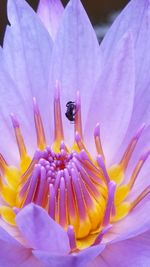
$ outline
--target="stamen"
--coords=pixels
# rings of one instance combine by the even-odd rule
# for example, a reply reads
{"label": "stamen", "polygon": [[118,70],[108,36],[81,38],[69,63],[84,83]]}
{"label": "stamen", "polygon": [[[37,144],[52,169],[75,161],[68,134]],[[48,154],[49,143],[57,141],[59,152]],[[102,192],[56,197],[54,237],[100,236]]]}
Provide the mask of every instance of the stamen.
{"label": "stamen", "polygon": [[75,140],[79,149],[80,150],[84,149],[86,152],[86,148],[78,132],[76,132],[75,135]]}
{"label": "stamen", "polygon": [[83,140],[82,124],[81,111],[81,103],[79,91],[77,93],[76,103],[76,107],[75,122],[75,135],[76,133],[77,132],[78,132],[82,140]]}
{"label": "stamen", "polygon": [[139,173],[145,162],[149,156],[150,155],[150,151],[146,152],[143,156],[142,155],[136,166],[130,179],[128,185],[130,189],[130,191],[133,187],[137,177]]}
{"label": "stamen", "polygon": [[0,155],[0,170],[4,173],[8,166],[7,162],[6,161],[2,155],[1,153]]}
{"label": "stamen", "polygon": [[78,226],[78,222],[79,220],[78,215],[76,209],[75,203],[74,194],[71,181],[71,177],[69,175],[68,169],[65,169],[64,172],[66,184],[67,190],[67,201],[68,217],[69,223],[75,227],[76,229]]}
{"label": "stamen", "polygon": [[114,202],[114,197],[116,189],[116,183],[112,181],[110,183],[109,181],[108,188],[108,198],[106,208],[104,217],[103,222],[103,226],[107,226],[109,224],[111,215],[112,209]]}
{"label": "stamen", "polygon": [[100,244],[105,234],[111,229],[112,225],[108,225],[104,228],[103,228],[99,235],[97,237],[92,246],[94,246]]}
{"label": "stamen", "polygon": [[21,160],[22,159],[26,157],[25,156],[27,155],[25,144],[24,141],[20,128],[19,123],[14,115],[15,114],[11,114],[11,118],[15,133],[16,139],[17,142],[20,155]]}
{"label": "stamen", "polygon": [[67,231],[68,236],[71,250],[73,252],[77,250],[76,241],[74,229],[75,228],[71,225],[69,225]]}
{"label": "stamen", "polygon": [[130,209],[131,212],[138,204],[138,203],[142,201],[150,192],[150,186],[149,186],[145,189],[144,190],[131,204]]}
{"label": "stamen", "polygon": [[60,225],[61,225],[65,228],[67,225],[67,217],[66,202],[66,197],[65,182],[63,177],[61,177],[60,184],[60,190],[59,205],[59,221]]}
{"label": "stamen", "polygon": [[16,207],[13,207],[13,210],[16,215],[19,213],[20,209]]}
{"label": "stamen", "polygon": [[64,142],[65,141],[61,141],[60,148],[61,151],[62,149],[69,153],[69,151]]}
{"label": "stamen", "polygon": [[103,172],[103,174],[105,178],[107,185],[110,181],[110,179],[106,169],[105,164],[103,160],[103,157],[100,155],[98,155],[97,158],[97,162],[100,168]]}
{"label": "stamen", "polygon": [[55,202],[55,192],[53,184],[50,184],[49,187],[49,207],[48,212],[51,217],[51,218],[55,220],[55,205],[56,207]]}
{"label": "stamen", "polygon": [[40,167],[41,169],[40,165],[36,164],[34,169],[33,172],[31,179],[31,180],[27,194],[26,198],[23,204],[23,207],[32,202],[32,201],[34,197],[34,195],[36,191],[37,186],[40,174]]}
{"label": "stamen", "polygon": [[34,200],[37,205],[41,205],[42,207],[43,199],[43,195],[44,189],[46,185],[46,169],[43,167],[41,167],[40,172],[40,179],[38,187],[37,193]]}
{"label": "stamen", "polygon": [[33,159],[30,164],[28,168],[24,174],[20,177],[19,185],[20,185],[26,181],[30,176],[31,175],[35,165],[37,163],[37,159]]}
{"label": "stamen", "polygon": [[71,171],[72,181],[75,194],[77,203],[78,211],[79,215],[82,220],[85,220],[86,216],[86,210],[84,202],[82,193],[80,185],[80,181],[78,177],[78,175],[72,167]]}
{"label": "stamen", "polygon": [[90,176],[91,174],[91,179],[97,183],[100,184],[102,184],[102,179],[101,181],[100,176],[103,177],[103,175],[102,171],[96,168],[96,167],[88,157],[87,152],[86,154],[85,150],[82,150],[79,155],[83,165],[88,173]]}
{"label": "stamen", "polygon": [[94,184],[91,180],[91,177],[90,177],[82,166],[80,162],[76,159],[78,158],[75,158],[74,156],[73,161],[76,165],[77,169],[81,176],[81,177],[85,183],[88,187],[91,193],[94,197],[96,200],[99,196],[99,193],[97,188],[96,187],[95,182]]}
{"label": "stamen", "polygon": [[145,123],[138,131],[134,137],[133,137],[126,150],[120,162],[120,166],[124,169],[122,170],[126,170],[127,167],[130,159],[136,146],[139,139],[142,133],[145,128]]}
{"label": "stamen", "polygon": [[100,126],[97,124],[94,131],[95,144],[98,155],[96,160],[92,158],[85,145],[83,139],[81,112],[81,104],[79,92],[77,92],[76,102],[69,101],[66,105],[72,104],[70,114],[68,115],[69,110],[65,113],[67,118],[71,121],[75,121],[75,143],[71,151],[66,146],[64,142],[64,138],[61,111],[59,86],[57,82],[55,90],[54,105],[54,140],[53,149],[47,146],[40,112],[35,98],[33,98],[34,114],[34,118],[37,135],[37,143],[39,150],[35,152],[32,160],[27,155],[26,149],[18,121],[13,114],[11,116],[21,159],[25,157],[25,160],[21,161],[20,169],[9,167],[2,155],[0,153],[0,162],[1,176],[0,185],[3,191],[3,199],[6,203],[3,212],[9,211],[13,219],[3,215],[2,218],[11,223],[15,223],[15,216],[21,208],[32,202],[43,207],[54,220],[67,230],[71,249],[71,253],[78,251],[77,245],[83,247],[87,240],[93,246],[99,244],[104,236],[110,228],[110,222],[118,221],[128,214],[150,191],[150,186],[145,189],[131,204],[124,201],[135,182],[140,170],[150,153],[150,150],[142,156],[138,162],[135,168],[128,184],[121,185],[122,177],[124,177],[124,173],[134,149],[144,128],[144,125],[132,139],[119,165],[112,166],[108,170],[105,162],[105,158],[101,142],[100,131]]}
{"label": "stamen", "polygon": [[95,146],[96,144],[97,154],[98,154],[102,156],[104,162],[105,162],[105,158],[101,142],[100,133],[100,127],[99,123],[98,123],[95,128],[94,132]]}
{"label": "stamen", "polygon": [[37,138],[37,145],[39,149],[43,150],[45,148],[46,144],[46,140],[45,136],[44,129],[40,113],[36,100],[35,96],[33,99],[34,114],[34,118],[36,130]]}
{"label": "stamen", "polygon": [[62,120],[61,112],[60,97],[59,85],[60,84],[56,83],[55,93],[54,102],[54,129],[55,127],[54,138],[55,142],[58,142],[59,145],[63,139],[64,141],[64,136]]}

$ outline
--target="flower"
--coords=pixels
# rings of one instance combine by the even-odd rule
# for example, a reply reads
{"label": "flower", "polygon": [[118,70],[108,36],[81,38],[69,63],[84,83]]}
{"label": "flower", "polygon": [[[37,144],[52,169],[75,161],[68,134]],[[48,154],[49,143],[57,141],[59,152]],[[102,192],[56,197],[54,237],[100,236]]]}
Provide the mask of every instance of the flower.
{"label": "flower", "polygon": [[[100,47],[82,4],[79,0],[71,0],[64,10],[60,1],[48,0],[40,0],[37,16],[24,0],[8,0],[8,16],[11,26],[7,27],[3,47],[0,51],[1,62],[0,69],[0,90],[1,94],[0,111],[0,125],[1,129],[0,142],[1,195],[0,202],[0,212],[1,216],[0,225],[0,266],[45,267],[77,267],[118,266],[123,267],[148,266],[150,262],[150,222],[149,211],[150,207],[149,156],[149,62],[149,0],[132,0],[116,21],[106,36]],[[12,128],[9,122],[11,113]],[[19,151],[19,158],[17,154],[17,146]]]}

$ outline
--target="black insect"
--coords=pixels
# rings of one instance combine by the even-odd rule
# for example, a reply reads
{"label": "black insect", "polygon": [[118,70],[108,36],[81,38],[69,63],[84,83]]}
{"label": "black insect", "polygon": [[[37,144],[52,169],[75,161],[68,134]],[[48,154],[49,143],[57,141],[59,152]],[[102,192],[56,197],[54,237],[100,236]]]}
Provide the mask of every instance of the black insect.
{"label": "black insect", "polygon": [[67,109],[65,114],[68,119],[69,120],[73,122],[75,121],[75,117],[77,110],[76,111],[76,106],[75,102],[69,101],[69,103],[68,101],[66,105]]}

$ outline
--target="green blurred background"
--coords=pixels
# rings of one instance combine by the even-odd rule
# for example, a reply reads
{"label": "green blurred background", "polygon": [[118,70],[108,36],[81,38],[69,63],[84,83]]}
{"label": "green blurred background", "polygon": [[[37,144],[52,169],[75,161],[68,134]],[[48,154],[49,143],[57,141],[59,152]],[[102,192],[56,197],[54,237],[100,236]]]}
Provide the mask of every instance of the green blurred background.
{"label": "green blurred background", "polygon": [[[88,14],[93,25],[100,25],[99,27],[103,26],[111,23],[113,19],[110,19],[109,20],[110,16],[113,18],[115,17],[110,14],[115,14],[116,11],[120,11],[129,1],[130,0],[82,0],[82,2]],[[6,10],[7,0],[0,0],[0,42],[2,43],[4,33],[7,22]],[[36,10],[39,0],[27,0],[28,3]],[[62,0],[63,4],[66,5],[68,1],[66,0]],[[138,0],[141,1],[143,0]],[[107,26],[106,29],[107,31]],[[19,0],[21,1],[23,0]]]}

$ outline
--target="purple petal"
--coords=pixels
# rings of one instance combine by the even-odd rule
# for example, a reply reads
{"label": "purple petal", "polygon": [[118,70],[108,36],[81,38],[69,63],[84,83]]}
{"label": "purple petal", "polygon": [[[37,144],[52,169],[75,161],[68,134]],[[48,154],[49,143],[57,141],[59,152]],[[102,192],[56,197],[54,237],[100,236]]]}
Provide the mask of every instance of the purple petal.
{"label": "purple petal", "polygon": [[[148,14],[149,1],[145,0],[141,1],[137,0],[133,0],[129,2],[129,3],[126,7],[117,18],[105,36],[101,44],[101,47],[103,51],[103,58],[106,63],[107,61],[114,49],[118,42],[127,31],[131,30],[134,37],[135,41],[136,48],[140,54],[137,53],[138,58],[143,52],[144,54],[143,48],[141,52],[141,42],[139,41],[143,40],[142,42],[144,46],[145,45],[143,41],[144,41],[145,37],[147,41],[147,37],[144,35],[145,29],[144,31],[146,16],[147,12]],[[140,36],[141,34],[143,37],[142,39]],[[147,26],[148,28],[148,23]]]}
{"label": "purple petal", "polygon": [[149,124],[150,112],[150,108],[149,104],[150,100],[150,80],[149,75],[150,63],[148,55],[149,54],[150,40],[149,34],[150,30],[150,2],[146,0],[140,1],[136,0],[132,0],[117,19],[104,39],[102,43],[101,48],[104,53],[104,61],[107,62],[107,60],[117,43],[120,38],[126,31],[130,29],[133,35],[135,49],[136,71],[136,94],[134,106],[134,109],[131,120],[127,135],[122,148],[124,149],[136,129],[144,122]]}
{"label": "purple petal", "polygon": [[141,267],[145,267],[150,266],[150,231],[131,239],[120,242],[117,243],[112,245],[108,245],[107,247],[98,258],[89,265],[86,267],[112,267],[116,266],[123,267],[134,267],[136,266]]}
{"label": "purple petal", "polygon": [[40,207],[33,204],[30,204],[20,211],[16,217],[16,221],[19,228],[24,238],[29,242],[29,246],[35,249],[37,249],[51,252],[52,253],[59,253],[63,254],[68,253],[70,249],[69,246],[69,242],[67,234],[56,222],[51,219],[45,210]]}
{"label": "purple petal", "polygon": [[[0,127],[0,151],[6,159],[7,160],[9,160],[10,164],[15,164],[17,163],[19,154],[17,154],[17,148],[16,141],[14,136],[14,132],[12,128],[12,124],[10,118],[10,113],[18,109],[20,114],[19,118],[23,121],[24,121],[24,129],[27,130],[27,126],[29,127],[30,125],[27,120],[27,114],[24,105],[22,105],[23,101],[22,95],[21,95],[19,91],[17,91],[17,86],[13,81],[9,74],[6,72],[5,68],[4,68],[1,63],[0,70],[0,93],[1,97],[0,104],[0,122],[1,120]],[[31,144],[31,148],[33,147]]]}
{"label": "purple petal", "polygon": [[[149,153],[150,143],[150,126],[148,126],[144,131],[138,143],[130,162],[125,176],[129,179],[131,176],[136,165],[142,157],[148,153]],[[138,175],[137,176],[135,183],[127,199],[131,201],[132,200],[133,200],[140,195],[140,193],[150,185],[150,179],[149,181],[150,171],[150,155],[148,155],[145,159],[144,165],[142,167]]]}
{"label": "purple petal", "polygon": [[150,196],[147,196],[137,205],[135,209],[134,209],[124,218],[116,223],[113,224],[112,227],[107,235],[105,236],[104,241],[105,243],[109,242],[113,242],[112,243],[134,237],[147,231],[150,229],[150,215],[149,217],[150,209]]}
{"label": "purple petal", "polygon": [[12,237],[3,229],[0,226],[0,266],[11,267],[20,267],[18,266],[27,267],[31,267],[29,266],[36,267],[42,267],[43,265],[32,255],[31,250],[27,249],[26,249],[21,245]]}
{"label": "purple petal", "polygon": [[55,39],[56,34],[58,30],[61,19],[64,9],[62,4],[60,0],[40,0],[38,7],[37,13],[44,24],[46,28],[50,34],[53,40],[54,39]]}
{"label": "purple petal", "polygon": [[106,65],[100,78],[97,84],[91,100],[89,111],[88,118],[86,122],[85,133],[87,140],[91,137],[91,133],[88,129],[90,125],[90,129],[94,129],[99,121],[101,129],[102,145],[104,148],[104,153],[106,156],[106,160],[110,163],[117,149],[120,145],[126,133],[129,123],[131,117],[134,98],[134,61],[133,46],[132,37],[130,33],[126,33],[121,40],[118,45],[113,55],[110,59]]}
{"label": "purple petal", "polygon": [[65,266],[72,267],[85,267],[91,261],[101,253],[105,247],[104,245],[97,245],[99,246],[94,246],[84,250],[78,253],[74,253],[67,256],[64,256],[52,255],[46,252],[40,251],[33,251],[33,254],[42,262],[43,262],[45,267],[52,267],[50,266],[57,267],[67,267]]}
{"label": "purple petal", "polygon": [[6,232],[1,226],[0,229],[0,241],[3,241],[9,243],[10,245],[19,246],[17,247],[22,247],[13,237],[8,234],[8,232]]}
{"label": "purple petal", "polygon": [[63,116],[67,129],[66,134],[67,135],[66,140],[69,141],[71,136],[73,132],[73,128],[68,121],[65,116],[66,104],[69,101],[75,101],[76,97],[76,92],[79,90],[81,94],[81,101],[83,101],[82,109],[82,113],[85,119],[86,118],[88,107],[92,92],[101,69],[100,66],[100,58],[99,45],[94,31],[82,5],[80,0],[71,0],[65,9],[59,30],[56,38],[52,60],[51,80],[50,82],[52,91],[57,79],[61,86],[61,93]]}
{"label": "purple petal", "polygon": [[28,249],[22,249],[15,246],[13,246],[8,243],[0,241],[0,248],[1,246],[0,255],[0,266],[3,267],[3,266],[8,267],[29,267],[44,267],[42,263],[41,263],[32,255],[30,250]]}
{"label": "purple petal", "polygon": [[[4,40],[4,46],[3,50],[4,54],[5,65],[12,78],[14,79],[17,85],[16,94],[18,94],[18,90],[22,96],[22,102],[19,104],[25,106],[26,112],[30,126],[28,130],[31,134],[26,133],[26,141],[28,145],[32,145],[31,144],[35,138],[33,133],[35,132],[34,126],[32,112],[33,114],[32,105],[32,97],[35,96],[40,107],[48,133],[50,133],[47,121],[49,121],[49,112],[48,108],[49,104],[49,101],[47,97],[48,91],[48,87],[49,73],[51,58],[52,45],[52,41],[48,33],[42,24],[42,23],[36,14],[27,3],[26,1],[14,0],[8,0],[8,16],[11,26],[8,26],[6,32]],[[17,107],[13,110],[11,107],[11,111],[17,115],[21,118],[19,106],[15,105]],[[14,102],[15,97],[8,101]],[[3,102],[7,105],[4,97]],[[10,112],[10,108],[7,112]]]}

